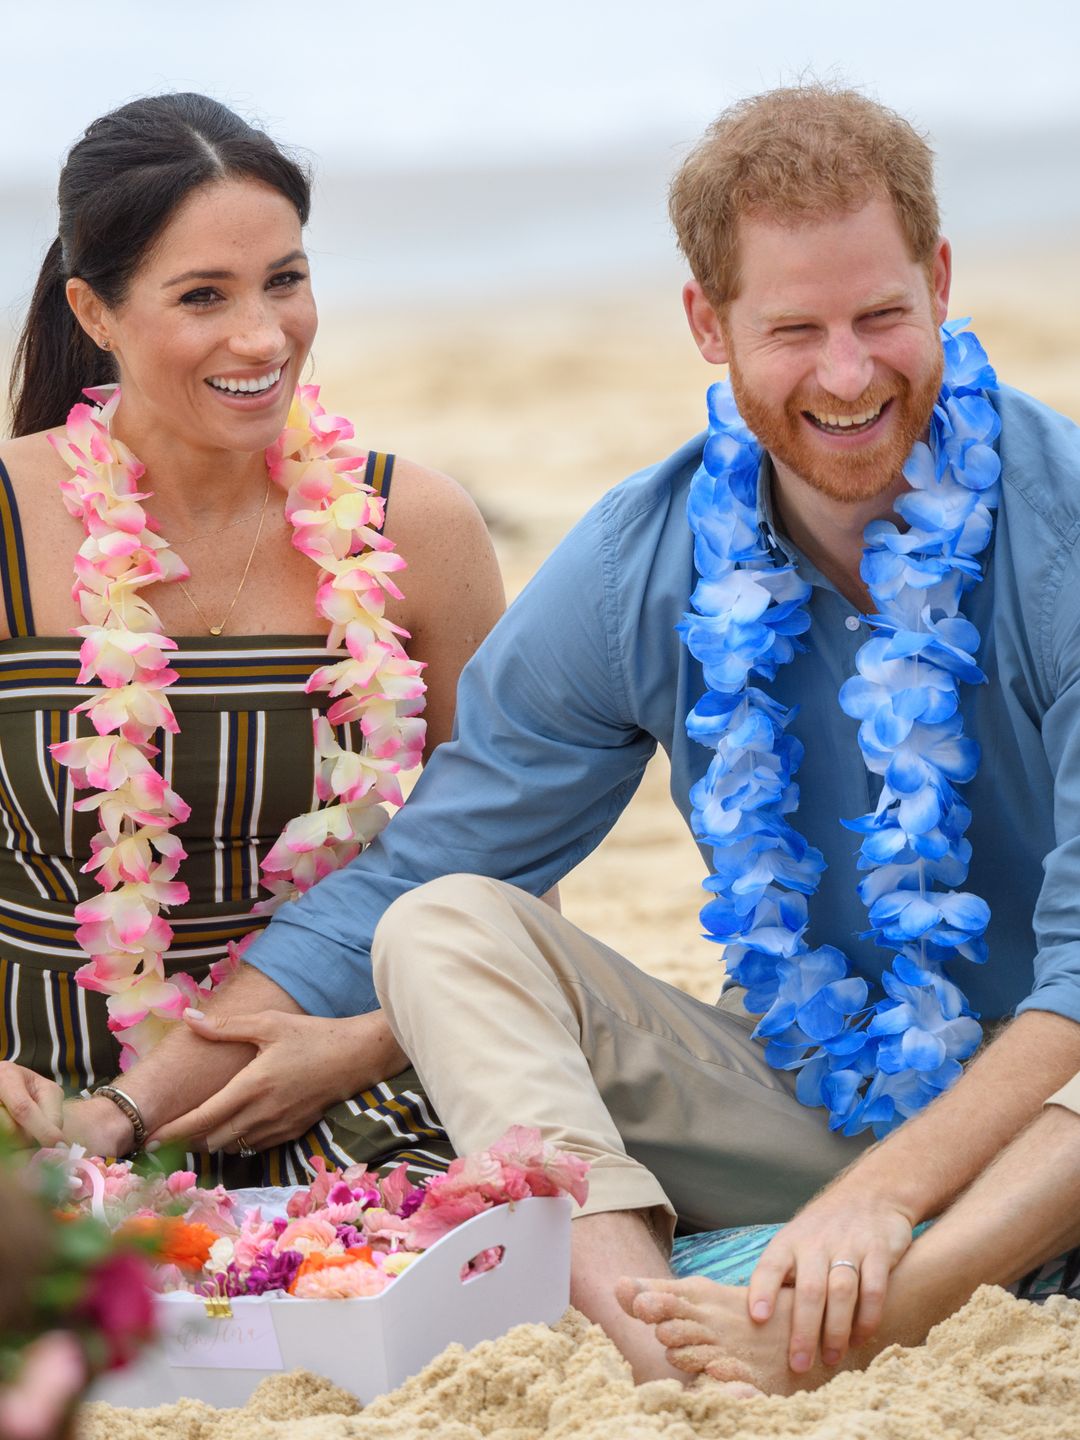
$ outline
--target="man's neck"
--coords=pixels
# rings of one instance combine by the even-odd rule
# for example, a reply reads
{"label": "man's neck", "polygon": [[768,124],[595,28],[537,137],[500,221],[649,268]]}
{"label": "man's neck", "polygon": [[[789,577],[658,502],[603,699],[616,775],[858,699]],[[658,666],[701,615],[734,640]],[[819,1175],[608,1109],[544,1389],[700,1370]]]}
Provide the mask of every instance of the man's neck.
{"label": "man's neck", "polygon": [[865,526],[875,519],[898,520],[893,508],[896,499],[910,488],[901,473],[886,491],[868,500],[852,502],[833,499],[805,481],[788,468],[771,458],[773,508],[779,527],[788,538],[847,599],[864,613],[871,613],[875,607],[860,575]]}

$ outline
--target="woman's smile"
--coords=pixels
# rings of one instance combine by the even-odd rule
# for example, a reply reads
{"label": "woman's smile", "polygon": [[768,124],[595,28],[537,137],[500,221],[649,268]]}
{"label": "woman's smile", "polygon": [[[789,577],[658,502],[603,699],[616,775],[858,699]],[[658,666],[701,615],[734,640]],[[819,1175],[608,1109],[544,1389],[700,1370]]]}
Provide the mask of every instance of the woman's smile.
{"label": "woman's smile", "polygon": [[220,374],[207,378],[205,383],[220,401],[231,408],[243,410],[255,410],[276,404],[283,388],[283,377],[287,377],[288,372],[287,361],[256,374]]}

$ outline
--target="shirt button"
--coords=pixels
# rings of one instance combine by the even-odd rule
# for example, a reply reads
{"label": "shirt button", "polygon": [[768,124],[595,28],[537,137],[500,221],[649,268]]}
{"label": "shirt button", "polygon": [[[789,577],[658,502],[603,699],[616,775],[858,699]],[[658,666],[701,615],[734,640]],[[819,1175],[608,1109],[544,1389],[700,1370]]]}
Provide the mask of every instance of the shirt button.
{"label": "shirt button", "polygon": [[852,614],[847,616],[844,623],[847,629],[852,632],[857,631],[860,627],[861,622],[858,616]]}

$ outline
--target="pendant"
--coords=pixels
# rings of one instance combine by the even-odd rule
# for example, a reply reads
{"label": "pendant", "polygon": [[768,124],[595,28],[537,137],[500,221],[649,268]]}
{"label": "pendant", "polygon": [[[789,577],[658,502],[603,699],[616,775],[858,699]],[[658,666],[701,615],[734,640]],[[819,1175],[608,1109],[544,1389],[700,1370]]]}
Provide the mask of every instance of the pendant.
{"label": "pendant", "polygon": [[210,628],[210,633],[215,636],[221,635],[223,629],[223,625],[212,625]]}

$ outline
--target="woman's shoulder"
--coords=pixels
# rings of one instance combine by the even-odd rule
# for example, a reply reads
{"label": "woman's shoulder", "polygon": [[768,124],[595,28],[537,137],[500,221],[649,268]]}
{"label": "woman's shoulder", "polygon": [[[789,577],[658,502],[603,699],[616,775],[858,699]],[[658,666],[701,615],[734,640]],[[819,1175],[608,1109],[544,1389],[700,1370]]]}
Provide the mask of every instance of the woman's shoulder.
{"label": "woman's shoulder", "polygon": [[26,489],[38,485],[44,480],[55,479],[64,472],[64,465],[50,442],[51,431],[42,431],[33,434],[0,440],[0,462],[4,466],[16,495]]}
{"label": "woman's shoulder", "polygon": [[422,554],[451,545],[459,546],[487,533],[483,517],[475,501],[463,486],[444,473],[404,457],[395,456],[392,486],[387,498],[385,533],[408,560],[410,551]]}
{"label": "woman's shoulder", "polygon": [[71,472],[50,443],[50,430],[0,441],[0,459],[7,483],[0,488],[0,527],[3,533],[0,563],[3,603],[0,607],[0,640],[24,633],[24,625],[35,634],[35,623],[44,617],[30,614],[31,580],[48,593],[60,585],[66,595],[70,586],[71,564],[82,532],[65,507],[60,481]]}
{"label": "woman's shoulder", "polygon": [[[387,508],[384,532],[408,566],[401,584],[407,596],[403,622],[421,648],[455,605],[448,605],[448,597],[456,596],[463,623],[486,632],[505,606],[504,590],[498,564],[485,521],[475,501],[463,486],[443,473],[406,458],[396,458]],[[430,643],[444,643],[437,637]]]}

